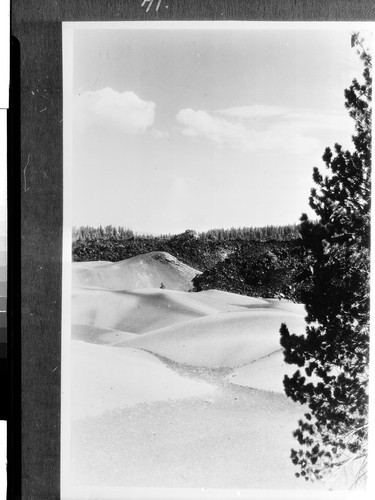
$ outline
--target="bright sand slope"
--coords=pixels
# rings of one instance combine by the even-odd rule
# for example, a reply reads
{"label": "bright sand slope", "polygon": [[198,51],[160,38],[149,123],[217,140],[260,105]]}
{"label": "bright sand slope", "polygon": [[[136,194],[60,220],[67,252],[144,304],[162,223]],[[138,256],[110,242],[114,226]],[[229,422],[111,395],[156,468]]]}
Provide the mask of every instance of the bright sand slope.
{"label": "bright sand slope", "polygon": [[73,324],[71,331],[71,338],[74,340],[80,340],[91,343],[96,344],[104,344],[111,345],[120,341],[127,340],[137,336],[136,334],[102,327],[98,327],[94,325],[80,324]]}
{"label": "bright sand slope", "polygon": [[[76,286],[73,298],[73,339],[71,357],[71,481],[81,487],[86,485],[92,493],[96,486],[212,488],[316,488],[294,477],[295,468],[290,460],[290,448],[296,444],[292,435],[303,410],[281,394],[277,394],[286,369],[282,360],[279,342],[279,325],[285,321],[293,332],[304,332],[304,311],[302,306],[280,301],[257,299],[216,291],[193,293],[178,291],[188,289],[187,282],[175,277],[180,265],[156,260],[154,264],[144,257],[129,263],[106,264],[100,263],[76,265],[73,270],[73,280]],[[159,290],[160,280],[166,284],[167,290]]]}
{"label": "bright sand slope", "polygon": [[134,333],[143,333],[189,320],[194,318],[211,315],[220,312],[232,312],[245,311],[250,308],[271,307],[265,300],[216,291],[193,293],[182,292],[173,290],[147,289],[131,291],[116,291],[94,288],[82,288],[74,288],[72,306],[72,323],[87,324],[99,327],[119,330]]}
{"label": "bright sand slope", "polygon": [[[296,333],[303,333],[305,325],[303,320],[304,312],[303,306],[283,301],[247,297],[215,290],[195,293],[150,288],[131,291],[116,291],[100,288],[81,287],[74,290],[72,309],[73,326],[72,331],[73,338],[87,342],[139,348],[167,358],[173,361],[189,365],[212,368],[219,367],[240,367],[279,350],[279,329],[282,322],[286,322],[290,330]],[[242,385],[280,391],[280,385],[284,374],[290,371],[290,367],[284,364],[279,355],[242,369],[229,381]],[[263,363],[267,363],[266,371],[274,374],[274,377],[257,376],[255,381],[255,372],[261,374]]]}
{"label": "bright sand slope", "polygon": [[76,341],[72,341],[71,358],[71,369],[74,376],[74,382],[72,386],[72,400],[71,415],[73,419],[100,415],[108,411],[138,404],[164,400],[202,397],[214,392],[215,388],[211,385],[178,375],[151,354],[133,349],[120,349],[109,346],[97,345]]}
{"label": "bright sand slope", "polygon": [[201,366],[213,368],[224,367],[237,367],[266,355],[280,348],[278,331],[282,322],[286,322],[292,331],[298,333],[303,333],[305,324],[302,317],[294,313],[269,309],[256,309],[246,312],[220,313],[203,317],[147,333],[137,337],[120,342],[116,345],[126,347],[134,347],[144,349],[180,363],[196,366]]}
{"label": "bright sand slope", "polygon": [[244,387],[248,387],[281,393],[284,393],[283,378],[285,375],[292,376],[296,371],[298,367],[294,365],[290,365],[284,362],[282,350],[279,350],[247,364],[236,369],[230,374],[226,378],[228,382]]}
{"label": "bright sand slope", "polygon": [[168,289],[181,290],[188,290],[192,287],[191,280],[200,272],[192,268],[181,262],[167,252],[152,252],[114,263],[102,262],[95,262],[73,263],[73,287],[87,286],[101,287],[116,290],[151,288],[159,288],[162,281]]}
{"label": "bright sand slope", "polygon": [[[295,444],[292,434],[302,410],[283,395],[220,383],[220,373],[207,383],[206,376],[186,372],[184,376],[168,368],[153,355],[134,349],[124,349],[73,341],[71,361],[72,385],[70,486],[87,487],[91,498],[110,498],[110,487],[246,488],[287,489],[294,488],[323,488],[322,484],[307,484],[296,479],[294,475],[295,470],[289,458],[290,448]],[[95,487],[106,488],[107,495],[96,493]]]}

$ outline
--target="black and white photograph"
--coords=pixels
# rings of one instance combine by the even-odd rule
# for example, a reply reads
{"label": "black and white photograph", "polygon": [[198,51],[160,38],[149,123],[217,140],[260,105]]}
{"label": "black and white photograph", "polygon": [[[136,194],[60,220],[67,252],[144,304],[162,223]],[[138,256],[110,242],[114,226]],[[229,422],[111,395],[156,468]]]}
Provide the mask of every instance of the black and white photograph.
{"label": "black and white photograph", "polygon": [[135,21],[127,22],[63,22],[63,274],[61,400],[61,498],[207,498],[323,498],[365,493],[369,488],[368,466],[371,146],[371,104],[373,24],[349,22]]}

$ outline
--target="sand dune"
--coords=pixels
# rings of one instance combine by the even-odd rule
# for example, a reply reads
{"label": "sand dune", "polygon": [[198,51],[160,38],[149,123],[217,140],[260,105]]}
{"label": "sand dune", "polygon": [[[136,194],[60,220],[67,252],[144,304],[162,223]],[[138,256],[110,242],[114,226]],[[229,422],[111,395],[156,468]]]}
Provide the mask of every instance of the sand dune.
{"label": "sand dune", "polygon": [[74,287],[85,286],[91,286],[107,288],[113,290],[122,290],[152,288],[159,288],[162,281],[167,289],[188,291],[192,287],[191,280],[200,272],[188,266],[166,252],[152,252],[114,263],[73,263],[73,269],[72,282]]}
{"label": "sand dune", "polygon": [[[303,411],[283,394],[283,375],[294,373],[296,367],[284,364],[279,341],[279,331],[282,321],[295,333],[304,333],[304,306],[280,300],[255,298],[214,290],[188,294],[190,281],[197,272],[163,252],[155,252],[113,264],[104,262],[73,264],[72,333],[70,364],[71,396],[71,477],[79,487],[135,486],[193,488],[306,488],[305,483],[294,477],[295,469],[290,459],[290,448],[296,444],[292,434]],[[308,484],[307,488],[321,488],[322,485]],[[167,289],[159,289],[162,280]]]}
{"label": "sand dune", "polygon": [[98,260],[100,261],[92,261],[74,262],[73,265],[73,269],[85,268],[89,269],[106,264],[112,264],[112,262],[110,261],[104,261]]}
{"label": "sand dune", "polygon": [[[285,375],[292,376],[298,369],[302,375],[306,376],[304,369],[295,365],[291,365],[284,362],[282,348],[274,352],[233,370],[226,378],[228,382],[239,386],[275,392],[284,394],[283,380]],[[317,376],[314,375],[308,380],[315,384],[321,381]]]}
{"label": "sand dune", "polygon": [[234,312],[243,311],[255,307],[269,307],[268,301],[261,299],[246,297],[219,291],[211,291],[196,293],[181,292],[172,290],[151,289],[131,291],[112,291],[98,288],[83,287],[74,289],[72,307],[72,323],[85,324],[135,333],[142,333],[183,322],[191,319],[221,312]]}
{"label": "sand dune", "polygon": [[[153,289],[138,291],[125,291],[121,292],[97,289],[80,289],[74,291],[72,310],[72,322],[136,333],[143,333],[158,328],[171,325],[204,315],[210,312],[207,308],[188,305],[190,301],[178,300],[178,292],[169,293],[165,290]],[[191,295],[186,292],[186,296]]]}
{"label": "sand dune", "polygon": [[237,367],[266,355],[280,348],[278,331],[282,322],[286,322],[294,333],[304,333],[305,324],[303,318],[299,315],[284,311],[278,311],[271,309],[256,309],[246,312],[221,313],[207,316],[144,334],[136,338],[117,343],[116,346],[140,348],[163,356],[177,362],[195,366],[216,367]]}
{"label": "sand dune", "polygon": [[[177,269],[184,269],[184,265],[165,253],[155,252],[114,264],[108,263],[87,263],[77,264],[74,270],[76,284],[89,281],[93,286],[81,286],[74,289],[72,306],[73,338],[87,342],[142,349],[179,363],[193,366],[210,368],[221,367],[238,368],[279,350],[279,329],[282,322],[286,322],[291,330],[297,333],[303,333],[305,328],[304,317],[305,313],[302,305],[271,299],[254,298],[216,290],[191,293],[184,291],[155,288],[128,290],[115,290],[102,287],[107,285],[115,286],[115,276],[119,284],[127,276],[138,284],[147,281],[142,273],[148,268],[152,279],[156,278],[152,273],[155,267],[169,274]],[[237,371],[231,381],[242,385],[279,391],[285,367],[275,356],[263,370],[275,373],[276,382],[272,383],[272,376],[262,378],[256,374],[262,371],[261,365],[252,364]]]}
{"label": "sand dune", "polygon": [[[89,484],[91,488],[102,486],[184,488],[173,495],[163,492],[157,498],[196,498],[195,492],[186,488],[225,488],[264,488],[278,490],[288,488],[316,488],[316,484],[301,483],[294,475],[295,469],[289,457],[291,447],[295,444],[292,434],[299,417],[298,408],[281,395],[232,386],[230,390],[217,392],[207,397],[155,402],[122,408],[113,412],[74,421],[72,425],[72,483]],[[206,499],[221,498],[246,498],[250,498],[245,492],[230,495],[229,490],[212,495],[212,491],[202,490]],[[91,498],[114,498],[109,494],[105,496],[91,490]],[[284,499],[292,498],[286,491]],[[261,498],[254,492],[251,498]]]}
{"label": "sand dune", "polygon": [[136,334],[112,329],[99,327],[91,325],[79,324],[73,324],[71,332],[73,340],[80,340],[91,343],[100,344],[110,344],[115,343],[121,341],[130,339],[136,336]]}
{"label": "sand dune", "polygon": [[298,367],[294,365],[290,365],[284,362],[283,354],[281,348],[279,350],[234,370],[231,374],[227,376],[227,380],[231,383],[244,387],[249,387],[273,392],[284,393],[283,381],[284,375],[292,376],[296,371]]}
{"label": "sand dune", "polygon": [[76,341],[72,341],[71,358],[71,370],[74,375],[71,386],[71,415],[73,419],[102,414],[107,411],[147,402],[156,401],[203,397],[215,392],[215,387],[204,382],[199,382],[180,376],[167,367],[153,355],[134,349],[120,349],[109,346],[97,345]]}
{"label": "sand dune", "polygon": [[270,299],[265,299],[268,303],[271,308],[274,309],[292,312],[306,317],[306,313],[304,304],[302,304],[294,303],[288,300]]}

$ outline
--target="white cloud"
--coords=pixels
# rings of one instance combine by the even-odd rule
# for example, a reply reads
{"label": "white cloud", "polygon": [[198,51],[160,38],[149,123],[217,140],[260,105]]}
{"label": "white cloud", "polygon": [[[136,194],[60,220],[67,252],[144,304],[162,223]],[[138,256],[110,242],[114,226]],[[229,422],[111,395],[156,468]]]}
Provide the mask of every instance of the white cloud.
{"label": "white cloud", "polygon": [[243,122],[235,122],[214,116],[205,111],[188,109],[182,109],[177,115],[177,120],[182,127],[182,133],[189,136],[202,137],[210,141],[222,146],[226,145],[238,150],[245,151],[270,151],[274,150],[283,151],[290,151],[292,147],[294,152],[301,153],[312,150],[317,147],[318,143],[314,138],[288,129],[276,124],[265,128],[260,128],[247,125]]}
{"label": "white cloud", "polygon": [[281,106],[255,105],[250,106],[241,106],[218,110],[215,112],[226,116],[230,119],[237,119],[246,123],[250,120],[256,120],[259,127],[267,123],[267,120],[273,120],[273,125],[282,123],[283,127],[297,127],[301,130],[347,130],[352,122],[344,106],[341,112],[329,110],[293,109]]}
{"label": "white cloud", "polygon": [[342,112],[327,110],[312,110],[308,109],[294,110],[290,110],[285,116],[285,125],[290,126],[298,126],[300,130],[338,131],[336,132],[344,131],[351,131],[350,134],[354,131],[353,126],[354,122],[349,116],[347,112],[343,106]]}
{"label": "white cloud", "polygon": [[87,91],[83,92],[76,97],[76,122],[80,128],[86,128],[89,124],[101,127],[114,127],[125,133],[135,134],[143,132],[154,123],[155,103],[151,101],[147,101],[143,100],[132,91],[118,92],[108,87],[103,89],[95,91]]}
{"label": "white cloud", "polygon": [[235,141],[240,141],[246,139],[247,129],[243,124],[239,123],[235,124],[221,118],[211,116],[208,112],[200,110],[195,111],[195,110],[189,108],[180,110],[177,115],[177,120],[183,127],[182,131],[185,135],[196,136],[201,136],[219,144]]}
{"label": "white cloud", "polygon": [[284,115],[287,111],[287,108],[279,106],[257,105],[253,105],[249,106],[241,106],[218,110],[217,112],[224,115],[232,117],[243,118],[258,119],[271,118]]}
{"label": "white cloud", "polygon": [[184,109],[180,110],[176,117],[184,135],[200,137],[222,146],[226,145],[241,151],[268,151],[293,152],[299,154],[307,153],[321,147],[320,140],[323,133],[328,137],[334,132],[339,142],[341,137],[348,139],[353,131],[352,122],[344,108],[342,112],[305,109],[290,109],[280,106],[253,105],[223,109],[211,113],[202,110]]}

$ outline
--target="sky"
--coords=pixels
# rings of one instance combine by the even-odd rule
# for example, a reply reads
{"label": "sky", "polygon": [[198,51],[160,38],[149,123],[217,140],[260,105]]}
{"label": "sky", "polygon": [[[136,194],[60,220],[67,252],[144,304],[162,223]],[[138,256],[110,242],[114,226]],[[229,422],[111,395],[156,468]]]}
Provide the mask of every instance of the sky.
{"label": "sky", "polygon": [[351,44],[351,27],[325,24],[319,29],[307,24],[243,23],[239,26],[205,24],[173,25],[134,29],[135,23],[110,25],[74,23],[71,64],[72,77],[64,86],[64,94],[71,108],[65,119],[69,120],[71,152],[63,167],[72,169],[72,225],[120,225],[141,233],[179,233],[189,229],[204,231],[208,229],[297,223],[303,211],[313,216],[308,204],[314,165],[326,170],[321,158],[327,146],[333,147],[336,142],[349,149],[354,128],[344,105],[344,92],[354,77],[361,78],[362,66]]}

